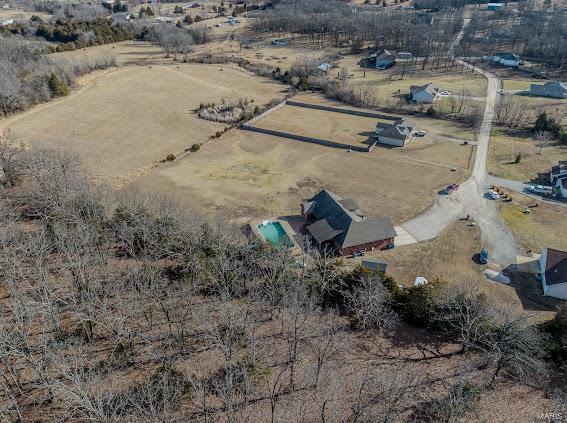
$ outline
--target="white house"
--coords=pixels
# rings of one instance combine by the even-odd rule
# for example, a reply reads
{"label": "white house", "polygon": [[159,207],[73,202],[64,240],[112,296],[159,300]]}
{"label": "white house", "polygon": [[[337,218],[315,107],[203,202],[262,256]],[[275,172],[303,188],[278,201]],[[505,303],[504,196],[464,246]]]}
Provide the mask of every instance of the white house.
{"label": "white house", "polygon": [[567,161],[559,161],[559,165],[553,166],[550,172],[550,183],[552,186],[556,185],[556,184],[559,178],[567,177]]}
{"label": "white house", "polygon": [[439,96],[439,89],[431,83],[421,86],[410,86],[410,93],[412,101],[419,103],[433,103]]}
{"label": "white house", "polygon": [[405,143],[411,140],[413,133],[413,128],[407,125],[407,124],[403,119],[390,124],[386,124],[378,123],[376,129],[376,134],[377,142],[381,144],[400,147],[404,147]]}
{"label": "white house", "polygon": [[560,194],[562,198],[566,198],[567,200],[567,176],[564,177],[558,180],[557,185],[558,190],[559,188],[559,194]]}
{"label": "white house", "polygon": [[12,18],[1,18],[0,16],[0,26],[6,26],[10,25],[14,23],[14,19]]}
{"label": "white house", "polygon": [[544,248],[540,260],[540,271],[543,291],[544,295],[566,300],[567,300],[567,252],[550,248]]}
{"label": "white house", "polygon": [[496,53],[493,57],[493,61],[507,67],[517,67],[519,66],[521,61],[519,56],[517,54],[505,53]]}

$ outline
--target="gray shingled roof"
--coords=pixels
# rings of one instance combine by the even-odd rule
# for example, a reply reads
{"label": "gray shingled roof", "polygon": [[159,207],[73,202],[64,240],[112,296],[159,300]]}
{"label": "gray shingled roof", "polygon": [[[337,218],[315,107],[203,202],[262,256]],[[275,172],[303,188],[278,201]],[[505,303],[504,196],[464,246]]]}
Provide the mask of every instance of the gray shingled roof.
{"label": "gray shingled roof", "polygon": [[[306,228],[318,243],[334,239],[338,246],[342,248],[351,247],[395,237],[396,233],[393,224],[388,217],[364,219],[356,203],[350,198],[344,200],[339,196],[327,190],[323,189],[307,202],[304,203],[306,212],[312,214],[317,221]],[[351,207],[355,212],[349,210]]]}
{"label": "gray shingled roof", "polygon": [[342,230],[333,228],[326,219],[322,219],[306,227],[310,233],[317,242],[317,243],[321,243],[332,239],[342,232]]}
{"label": "gray shingled roof", "polygon": [[422,86],[418,86],[412,85],[410,88],[410,93],[413,94],[419,92],[424,91],[428,93],[433,96],[437,95],[438,91],[439,93],[439,88],[434,85],[435,84],[429,83],[427,84]]}
{"label": "gray shingled roof", "polygon": [[567,252],[548,248],[547,250],[547,254],[545,272],[545,279],[547,285],[552,285],[567,282]]}
{"label": "gray shingled roof", "polygon": [[336,242],[343,248],[351,247],[391,238],[395,238],[396,234],[394,227],[389,217],[377,218],[367,219],[360,222],[351,222],[346,231],[344,231],[336,237]]}
{"label": "gray shingled roof", "polygon": [[393,123],[393,124],[385,126],[383,130],[379,134],[380,137],[385,137],[404,140],[412,134],[413,128],[407,125],[407,124],[404,120],[400,120]]}

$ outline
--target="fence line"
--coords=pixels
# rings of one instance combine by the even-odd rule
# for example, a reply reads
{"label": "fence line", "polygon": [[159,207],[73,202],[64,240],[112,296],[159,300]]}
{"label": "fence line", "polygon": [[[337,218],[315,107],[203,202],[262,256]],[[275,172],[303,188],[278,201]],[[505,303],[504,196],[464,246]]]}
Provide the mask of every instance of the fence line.
{"label": "fence line", "polygon": [[327,140],[304,136],[278,131],[256,127],[244,123],[239,129],[266,134],[299,141],[317,144],[329,147],[364,152],[369,152],[374,147],[376,143],[366,147],[340,143]]}
{"label": "fence line", "polygon": [[368,112],[346,109],[320,105],[299,102],[293,101],[287,101],[287,105],[327,111],[346,114],[364,117],[374,118],[378,119],[393,120],[391,121],[401,120],[403,117],[399,116],[386,115],[378,113]]}
{"label": "fence line", "polygon": [[281,108],[286,105],[287,101],[285,99],[284,101],[256,116],[251,119],[243,124],[243,126],[246,125],[250,125],[269,114]]}

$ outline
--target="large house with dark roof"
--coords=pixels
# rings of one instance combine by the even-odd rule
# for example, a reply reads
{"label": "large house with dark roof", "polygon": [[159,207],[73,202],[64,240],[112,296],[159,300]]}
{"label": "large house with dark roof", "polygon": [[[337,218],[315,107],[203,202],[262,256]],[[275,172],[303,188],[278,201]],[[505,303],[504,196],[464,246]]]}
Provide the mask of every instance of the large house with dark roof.
{"label": "large house with dark roof", "polygon": [[344,199],[328,190],[323,189],[310,199],[301,203],[302,214],[307,224],[306,228],[313,241],[323,250],[334,251],[343,256],[352,254],[357,251],[363,251],[389,248],[393,245],[396,232],[390,218],[386,217],[376,218],[367,218],[352,198]]}
{"label": "large house with dark roof", "polygon": [[540,271],[544,296],[545,295],[567,300],[567,252],[550,248],[544,248],[540,260]]}

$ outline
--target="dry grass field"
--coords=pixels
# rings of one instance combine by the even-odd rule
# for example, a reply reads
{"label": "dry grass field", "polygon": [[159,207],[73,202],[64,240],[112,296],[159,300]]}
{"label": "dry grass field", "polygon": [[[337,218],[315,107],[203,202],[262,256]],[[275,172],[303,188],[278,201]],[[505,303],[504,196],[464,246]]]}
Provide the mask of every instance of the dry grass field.
{"label": "dry grass field", "polygon": [[76,50],[50,54],[48,57],[60,63],[72,63],[84,61],[94,60],[110,56],[115,57],[118,65],[139,64],[154,64],[171,62],[171,59],[165,58],[165,54],[159,45],[144,41],[129,41],[100,45]]}
{"label": "dry grass field", "polygon": [[244,131],[233,130],[203,147],[200,151],[175,162],[161,166],[133,183],[134,187],[158,193],[168,193],[194,207],[200,208],[208,214],[218,214],[244,222],[252,218],[299,214],[300,200],[313,194],[323,186],[341,195],[354,197],[369,216],[389,215],[398,224],[429,208],[439,189],[451,182],[465,179],[469,171],[463,167],[452,173],[450,166],[468,163],[472,148],[453,143],[425,141],[402,149],[375,148],[371,153],[358,153]]}
{"label": "dry grass field", "polygon": [[[527,250],[532,250],[540,253],[543,247],[551,247],[564,250],[567,250],[567,213],[565,208],[537,201],[530,197],[516,193],[512,193],[513,202],[509,203],[501,203],[499,209],[501,215],[508,226],[513,232],[519,243]],[[524,214],[523,210],[530,205],[532,213]],[[533,207],[536,203],[538,207]]]}
{"label": "dry grass field", "polygon": [[470,227],[466,221],[458,221],[445,229],[438,238],[427,242],[399,247],[393,250],[375,251],[368,255],[388,261],[388,273],[405,286],[412,286],[417,276],[423,276],[430,280],[437,277],[441,279],[450,286],[472,285],[496,302],[501,307],[518,312],[529,311],[535,320],[544,321],[553,317],[557,301],[542,296],[540,286],[536,280],[525,275],[511,275],[512,282],[508,285],[491,282],[482,275],[485,266],[477,264],[473,258],[481,249],[479,227]]}
{"label": "dry grass field", "polygon": [[[396,116],[405,118],[416,130],[426,130],[428,133],[428,139],[431,138],[436,141],[445,140],[461,141],[465,140],[470,141],[475,141],[475,133],[469,128],[452,121],[446,120],[412,116],[410,117],[385,113],[378,111],[378,113],[391,116],[394,120]],[[349,106],[339,102],[327,98],[322,95],[314,93],[307,93],[294,96],[292,100],[310,104],[316,104],[350,110],[364,111],[364,109]],[[331,114],[331,116],[337,119],[341,119],[342,115]],[[386,123],[390,123],[390,120],[380,120]],[[374,120],[374,126],[378,120]]]}
{"label": "dry grass field", "polygon": [[[495,129],[492,134],[490,142],[488,161],[488,169],[491,174],[501,177],[525,182],[535,180],[543,173],[548,174],[552,166],[557,164],[560,159],[565,159],[567,152],[567,147],[555,144],[547,146],[541,149],[541,153],[536,141],[531,133],[527,132],[520,132],[516,134],[510,134],[502,130]],[[520,163],[514,163],[517,154],[521,155]]]}
{"label": "dry grass field", "polygon": [[[0,8],[0,18],[9,19],[14,19],[14,23],[25,23],[29,21],[32,16],[39,16],[42,20],[47,21],[52,20],[53,16],[49,14],[35,11],[33,12],[17,8],[6,9]],[[0,5],[1,7],[4,3],[3,1]]]}
{"label": "dry grass field", "polygon": [[4,126],[11,129],[18,139],[28,144],[36,142],[67,149],[78,154],[91,174],[104,178],[130,178],[171,153],[177,153],[192,145],[206,140],[217,131],[224,129],[224,125],[198,119],[193,111],[202,102],[219,102],[223,99],[229,102],[246,97],[261,105],[282,95],[283,86],[254,76],[238,68],[224,67],[221,72],[217,66],[180,64],[176,66],[132,66],[105,72],[66,98],[33,109],[3,122]]}
{"label": "dry grass field", "polygon": [[374,136],[377,120],[372,118],[343,114],[288,105],[268,115],[255,123],[256,127],[312,137],[352,145],[367,145],[370,137]]}
{"label": "dry grass field", "polygon": [[338,66],[347,68],[349,75],[349,82],[354,83],[370,83],[381,93],[387,96],[392,96],[398,93],[398,89],[403,94],[408,94],[410,85],[423,85],[431,82],[435,84],[442,90],[447,90],[455,94],[459,94],[464,90],[472,97],[485,97],[487,82],[483,76],[469,71],[460,72],[460,68],[450,70],[441,68],[437,70],[427,68],[423,71],[419,63],[415,67],[408,65],[403,80],[401,76],[402,66],[400,62],[391,68],[384,70],[366,69],[366,72],[357,64],[364,55],[347,55],[339,62]]}

